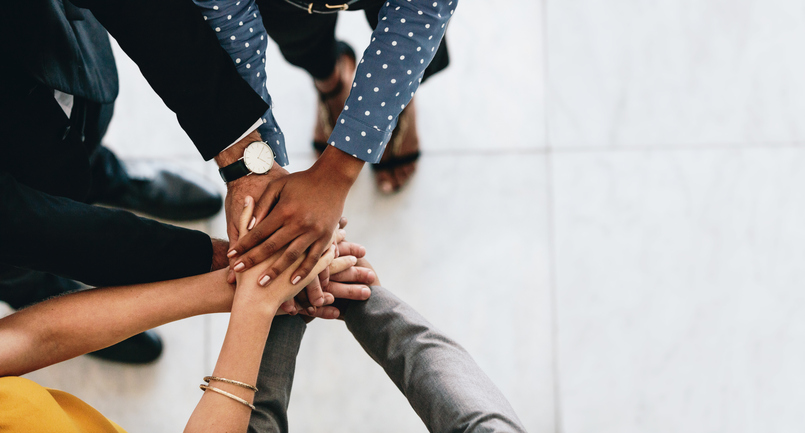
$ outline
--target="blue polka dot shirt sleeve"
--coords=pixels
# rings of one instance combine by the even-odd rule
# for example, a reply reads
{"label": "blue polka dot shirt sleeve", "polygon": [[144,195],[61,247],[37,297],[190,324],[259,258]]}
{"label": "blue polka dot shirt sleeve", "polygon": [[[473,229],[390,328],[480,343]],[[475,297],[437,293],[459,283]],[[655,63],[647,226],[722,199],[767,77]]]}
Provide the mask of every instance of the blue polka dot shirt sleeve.
{"label": "blue polka dot shirt sleeve", "polygon": [[380,10],[378,26],[372,34],[371,41],[360,60],[350,95],[329,139],[330,144],[349,154],[371,163],[378,163],[397,123],[397,117],[414,96],[426,68],[432,60],[455,8],[457,0],[388,0]]}
{"label": "blue polka dot shirt sleeve", "polygon": [[263,124],[257,128],[262,138],[273,150],[276,162],[283,166],[288,165],[288,160],[284,136],[272,114],[273,103],[266,87],[265,66],[265,56],[268,40],[267,33],[263,25],[262,18],[254,0],[192,0],[200,9],[205,20],[215,32],[221,45],[231,57],[239,73],[270,107],[262,117]]}

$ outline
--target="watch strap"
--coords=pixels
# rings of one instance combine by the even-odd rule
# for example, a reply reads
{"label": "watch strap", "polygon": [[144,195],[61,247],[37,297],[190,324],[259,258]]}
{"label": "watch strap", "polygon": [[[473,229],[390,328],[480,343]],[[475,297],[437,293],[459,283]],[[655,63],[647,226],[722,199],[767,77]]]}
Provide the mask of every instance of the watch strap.
{"label": "watch strap", "polygon": [[219,169],[219,173],[224,182],[228,183],[252,173],[247,167],[243,159],[240,159],[235,162],[225,167]]}

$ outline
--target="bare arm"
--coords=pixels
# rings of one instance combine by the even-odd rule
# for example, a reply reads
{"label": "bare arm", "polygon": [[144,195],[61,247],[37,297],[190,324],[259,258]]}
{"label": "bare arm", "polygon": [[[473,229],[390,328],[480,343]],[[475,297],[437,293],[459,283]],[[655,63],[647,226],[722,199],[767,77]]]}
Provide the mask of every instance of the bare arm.
{"label": "bare arm", "polygon": [[138,333],[169,322],[201,314],[228,311],[232,303],[233,290],[225,281],[226,270],[182,279],[147,284],[90,290],[48,300],[1,319],[0,326],[0,376],[21,375],[113,344]]}
{"label": "bare arm", "polygon": [[[264,272],[268,265],[264,262],[238,275],[238,284],[232,304],[232,313],[222,349],[212,375],[249,384],[256,384],[263,351],[273,318],[281,304],[291,299],[334,260],[335,246],[331,246],[325,255],[316,264],[312,272],[304,279],[292,285],[289,277],[303,261],[303,257],[298,258],[294,264],[282,274],[284,278],[265,288],[258,285],[257,276]],[[211,431],[234,432],[245,432],[248,427],[251,411],[247,406],[226,396],[208,390],[203,395],[186,426],[185,432],[207,432]],[[246,388],[220,381],[213,381],[210,385],[218,389],[235,395],[250,403],[254,401],[254,392]],[[239,223],[239,231],[245,234],[254,208],[254,200],[248,196]],[[349,261],[348,266],[352,265],[355,261]]]}

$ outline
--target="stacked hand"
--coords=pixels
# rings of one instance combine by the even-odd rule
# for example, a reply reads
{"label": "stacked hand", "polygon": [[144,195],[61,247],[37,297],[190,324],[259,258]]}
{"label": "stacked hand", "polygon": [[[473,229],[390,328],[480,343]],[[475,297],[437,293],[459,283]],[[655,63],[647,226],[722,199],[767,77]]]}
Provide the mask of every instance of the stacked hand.
{"label": "stacked hand", "polygon": [[[302,287],[319,259],[333,241],[332,235],[342,213],[346,197],[363,164],[360,160],[333,148],[327,149],[319,160],[308,170],[291,174],[279,167],[272,168],[268,174],[246,176],[228,184],[228,191],[226,204],[230,249],[227,255],[230,261],[230,268],[236,273],[240,273],[264,263],[259,273],[250,273],[260,286],[270,286],[281,277],[286,278],[293,285]],[[327,285],[326,270],[322,284],[313,284],[307,288],[307,299],[312,306],[318,307],[326,305],[323,288]],[[239,206],[246,196],[256,197],[253,214],[245,226],[247,230],[239,230],[234,222],[242,219],[239,214],[243,208]],[[284,273],[301,258],[301,263],[289,274]],[[219,165],[230,163],[231,159],[220,157]],[[253,139],[248,136],[243,142]]]}
{"label": "stacked hand", "polygon": [[[237,286],[236,297],[239,292],[252,298],[257,302],[284,303],[282,308],[277,313],[304,314],[309,316],[331,319],[338,318],[340,314],[339,310],[332,306],[336,299],[353,300],[367,300],[371,293],[365,282],[374,281],[374,274],[367,269],[354,266],[366,254],[363,246],[345,241],[346,232],[340,228],[330,235],[331,243],[327,251],[313,266],[306,276],[294,282],[288,277],[298,270],[304,258],[300,257],[284,271],[280,273],[276,282],[266,287],[258,285],[258,277],[264,274],[271,264],[283,251],[278,251],[266,260],[236,274]],[[318,308],[310,305],[307,301],[307,294],[299,291],[307,285],[315,281],[321,291],[319,276],[329,275],[330,282],[324,285],[321,298],[323,304]],[[254,200],[248,195],[244,200],[244,205],[239,224],[239,233],[248,233],[255,206]],[[346,220],[342,219],[341,228],[346,224]]]}

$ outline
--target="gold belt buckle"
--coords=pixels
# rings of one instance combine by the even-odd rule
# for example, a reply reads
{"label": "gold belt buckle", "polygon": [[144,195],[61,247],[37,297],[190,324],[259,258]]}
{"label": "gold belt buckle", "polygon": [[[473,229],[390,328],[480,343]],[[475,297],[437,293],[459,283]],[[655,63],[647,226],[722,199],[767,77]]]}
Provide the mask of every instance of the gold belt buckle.
{"label": "gold belt buckle", "polygon": [[325,4],[325,7],[329,9],[338,9],[343,11],[348,10],[349,5],[345,3],[346,4],[337,5],[333,5]]}

